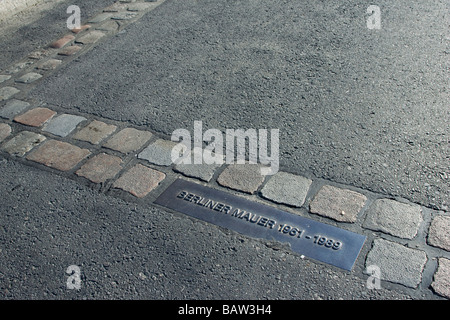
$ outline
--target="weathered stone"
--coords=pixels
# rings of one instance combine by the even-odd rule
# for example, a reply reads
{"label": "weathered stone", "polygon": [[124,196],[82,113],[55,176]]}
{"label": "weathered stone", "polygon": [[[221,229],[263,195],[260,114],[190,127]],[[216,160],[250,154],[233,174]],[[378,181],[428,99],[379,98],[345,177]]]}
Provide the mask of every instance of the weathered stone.
{"label": "weathered stone", "polygon": [[15,136],[7,142],[5,144],[2,149],[12,155],[19,156],[21,157],[45,140],[46,140],[45,136],[32,132],[26,131],[22,131]]}
{"label": "weathered stone", "polygon": [[113,187],[121,189],[130,193],[139,198],[143,198],[151,191],[156,188],[161,181],[165,178],[165,174],[156,170],[150,168],[139,164],[137,164],[125,173],[117,180],[114,182]]}
{"label": "weathered stone", "polygon": [[438,215],[433,218],[430,227],[427,241],[430,245],[441,248],[447,251],[450,251],[450,216],[442,215]]}
{"label": "weathered stone", "polygon": [[90,154],[90,151],[86,149],[82,149],[78,147],[65,142],[54,140],[48,140],[38,148],[38,149],[27,155],[26,159],[33,161],[44,164],[44,165],[63,171],[67,171],[73,168],[82,160]]}
{"label": "weathered stone", "polygon": [[227,166],[223,172],[218,176],[217,182],[221,185],[233,189],[241,191],[252,194],[256,192],[263,182],[265,177],[261,173],[261,165],[257,164],[232,164]]}
{"label": "weathered stone", "polygon": [[366,263],[366,268],[372,265],[378,266],[380,269],[380,279],[402,284],[409,287],[415,288],[421,283],[423,269],[427,260],[426,253],[423,251],[406,247],[400,244],[382,239],[375,239],[373,246],[367,256]]}
{"label": "weathered stone", "polygon": [[261,191],[261,195],[265,198],[275,202],[293,206],[300,207],[304,204],[309,188],[312,182],[312,180],[296,175],[285,172],[279,172],[272,176]]}
{"label": "weathered stone", "polygon": [[357,219],[357,215],[363,207],[367,199],[364,195],[351,190],[334,187],[329,185],[326,185],[322,187],[314,198],[310,205],[310,212],[316,214],[330,218],[338,221],[354,223]]}

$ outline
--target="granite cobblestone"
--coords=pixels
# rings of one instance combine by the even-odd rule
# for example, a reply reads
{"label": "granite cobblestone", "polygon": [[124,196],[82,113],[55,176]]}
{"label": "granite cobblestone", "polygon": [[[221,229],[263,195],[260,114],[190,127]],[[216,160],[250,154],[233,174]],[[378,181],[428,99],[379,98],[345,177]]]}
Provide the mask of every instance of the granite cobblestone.
{"label": "granite cobblestone", "polygon": [[[426,265],[433,259],[437,259],[437,267],[433,274],[433,280],[426,284],[438,295],[450,299],[450,236],[450,217],[446,214],[433,215],[429,220],[429,226],[422,238],[418,240],[420,227],[425,223],[421,206],[378,197],[374,198],[356,191],[325,184],[308,200],[314,180],[282,171],[266,179],[260,173],[260,165],[245,165],[227,164],[222,171],[222,165],[187,165],[173,164],[169,155],[174,144],[169,140],[158,139],[139,152],[154,137],[150,131],[125,128],[117,132],[117,125],[108,124],[107,120],[90,120],[89,114],[85,117],[66,114],[56,115],[55,111],[42,107],[30,109],[32,103],[14,98],[24,86],[33,85],[42,75],[27,69],[53,71],[65,61],[54,57],[74,55],[86,46],[92,45],[111,34],[99,30],[113,32],[139,15],[141,11],[154,6],[152,2],[121,1],[109,7],[102,13],[87,21],[92,24],[63,37],[52,43],[45,54],[37,54],[26,61],[19,62],[7,69],[0,77],[0,120],[8,123],[0,123],[0,151],[62,171],[69,171],[78,167],[77,171],[68,174],[83,177],[94,183],[103,183],[111,179],[110,189],[120,189],[142,199],[156,189],[166,177],[168,170],[208,183],[216,183],[221,186],[266,199],[275,205],[288,206],[293,210],[303,210],[312,216],[319,215],[321,219],[329,219],[345,228],[349,223],[358,224],[368,232],[372,232],[374,238],[364,258],[365,266],[376,265],[380,267],[382,280],[399,284],[415,289],[424,281],[423,276]],[[140,162],[149,161],[152,167],[138,163],[127,169],[124,158],[138,158]],[[34,132],[16,130],[22,125],[33,127]],[[408,244],[423,241],[421,248],[413,248]],[[23,71],[24,75],[16,79],[10,76]],[[17,83],[18,88],[6,86],[10,83]],[[380,232],[384,236],[389,234],[389,240],[379,237]],[[86,141],[93,145],[87,149],[78,145],[87,146]],[[48,133],[56,135],[56,139],[49,138]],[[106,147],[113,155],[104,153]],[[90,124],[81,125],[84,120]],[[433,251],[427,252],[428,245]],[[165,167],[160,170],[154,166]]]}

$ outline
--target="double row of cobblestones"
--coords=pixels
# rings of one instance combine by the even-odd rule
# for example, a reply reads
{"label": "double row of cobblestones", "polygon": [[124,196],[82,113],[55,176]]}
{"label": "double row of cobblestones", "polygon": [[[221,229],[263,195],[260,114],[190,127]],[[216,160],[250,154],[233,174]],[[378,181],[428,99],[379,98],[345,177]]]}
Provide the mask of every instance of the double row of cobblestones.
{"label": "double row of cobblestones", "polygon": [[[119,1],[88,21],[85,25],[52,43],[48,47],[32,53],[25,59],[0,74],[0,153],[6,157],[66,173],[69,177],[86,179],[90,184],[103,186],[103,190],[120,190],[140,199],[159,191],[158,187],[167,177],[168,172],[198,180],[213,187],[224,187],[256,198],[295,213],[326,221],[344,228],[360,231],[372,235],[364,253],[365,267],[376,264],[381,270],[381,279],[411,288],[431,289],[439,295],[450,298],[450,216],[445,212],[438,212],[401,199],[395,199],[366,191],[288,172],[281,171],[272,176],[262,176],[260,164],[172,164],[171,152],[176,143],[147,130],[88,115],[62,113],[44,103],[37,103],[25,94],[28,88],[64,63],[59,57],[77,55],[117,31],[117,21],[133,21],[145,12],[162,2]],[[424,281],[425,271],[434,275]],[[202,151],[194,148],[193,153]]]}

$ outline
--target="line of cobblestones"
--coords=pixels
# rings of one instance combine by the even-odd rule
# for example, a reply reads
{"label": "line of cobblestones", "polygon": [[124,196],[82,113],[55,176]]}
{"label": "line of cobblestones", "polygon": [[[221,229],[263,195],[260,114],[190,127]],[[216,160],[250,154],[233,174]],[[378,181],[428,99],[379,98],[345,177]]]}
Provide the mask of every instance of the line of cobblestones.
{"label": "line of cobblestones", "polygon": [[[431,290],[441,296],[450,298],[450,217],[447,212],[437,211],[400,199],[393,199],[384,195],[284,171],[268,177],[262,177],[259,164],[172,164],[170,154],[175,143],[143,128],[132,127],[127,124],[88,115],[65,113],[43,103],[33,101],[26,93],[32,85],[65,63],[62,57],[76,56],[108,38],[118,30],[164,1],[154,2],[120,1],[107,8],[100,14],[89,19],[88,23],[55,41],[45,48],[35,51],[18,63],[0,73],[0,156],[43,168],[48,168],[75,180],[84,179],[87,183],[104,192],[115,190],[142,199],[161,192],[161,186],[172,177],[183,176],[217,188],[223,188],[281,208],[293,213],[319,220],[368,235],[368,239],[359,261],[364,265],[359,272],[374,264],[380,268],[382,280],[419,290]],[[193,152],[202,152],[194,148]]]}

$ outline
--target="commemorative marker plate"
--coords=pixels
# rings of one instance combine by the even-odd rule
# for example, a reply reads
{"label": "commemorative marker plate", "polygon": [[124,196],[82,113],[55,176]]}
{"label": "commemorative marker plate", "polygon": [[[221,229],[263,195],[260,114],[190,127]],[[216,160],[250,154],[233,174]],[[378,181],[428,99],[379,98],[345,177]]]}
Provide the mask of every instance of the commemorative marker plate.
{"label": "commemorative marker plate", "polygon": [[354,264],[366,239],[365,236],[333,226],[296,215],[259,203],[182,179],[177,179],[156,199],[155,203],[193,217],[237,232],[252,237],[289,243],[292,250],[307,257],[350,271]]}

